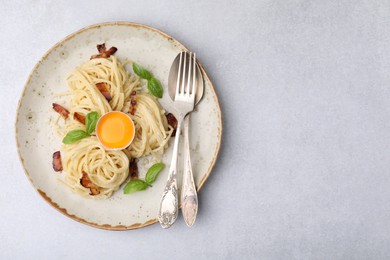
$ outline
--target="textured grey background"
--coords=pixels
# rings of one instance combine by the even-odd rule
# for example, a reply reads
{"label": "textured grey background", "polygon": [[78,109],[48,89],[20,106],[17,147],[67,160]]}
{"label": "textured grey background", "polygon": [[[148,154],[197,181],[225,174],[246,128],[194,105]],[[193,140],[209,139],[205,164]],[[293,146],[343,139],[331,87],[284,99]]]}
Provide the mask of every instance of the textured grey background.
{"label": "textured grey background", "polygon": [[[0,163],[0,259],[107,259],[112,258],[165,259],[390,259],[390,253],[390,23],[390,2],[366,0],[312,1],[259,0],[239,1],[2,1],[0,10],[0,58]],[[162,230],[159,225],[126,232],[105,231],[85,226],[61,215],[40,198],[28,181],[17,158],[13,127],[17,102],[29,72],[48,48],[67,35],[87,25],[106,21],[132,21],[153,26],[172,35],[196,52],[215,85],[222,106],[224,123],[223,144],[218,163],[200,194],[200,212],[196,225],[188,230],[181,219],[170,230]]]}

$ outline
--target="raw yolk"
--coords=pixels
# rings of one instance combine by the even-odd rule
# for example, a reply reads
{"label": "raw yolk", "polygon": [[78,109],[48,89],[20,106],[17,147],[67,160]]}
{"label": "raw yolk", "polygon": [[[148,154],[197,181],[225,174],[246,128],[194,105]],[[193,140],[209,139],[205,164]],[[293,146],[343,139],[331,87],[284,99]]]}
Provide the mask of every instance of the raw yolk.
{"label": "raw yolk", "polygon": [[96,128],[97,136],[100,141],[106,148],[113,149],[123,149],[127,147],[132,141],[135,133],[134,128],[133,122],[129,116],[121,112],[117,111],[113,111],[106,114],[100,118]]}

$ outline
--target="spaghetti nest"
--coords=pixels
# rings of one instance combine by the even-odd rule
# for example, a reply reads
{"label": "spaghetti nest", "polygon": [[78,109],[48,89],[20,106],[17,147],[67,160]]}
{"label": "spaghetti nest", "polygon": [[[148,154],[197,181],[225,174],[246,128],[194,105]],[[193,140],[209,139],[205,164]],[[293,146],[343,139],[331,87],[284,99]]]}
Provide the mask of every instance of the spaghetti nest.
{"label": "spaghetti nest", "polygon": [[126,179],[128,175],[129,159],[123,151],[106,151],[99,142],[96,137],[92,136],[91,138],[86,138],[75,144],[69,145],[65,145],[62,147],[63,157],[63,163],[64,171],[67,173],[65,177],[65,183],[76,192],[83,195],[98,195],[101,197],[109,197]]}
{"label": "spaghetti nest", "polygon": [[95,58],[86,62],[74,70],[68,77],[68,84],[70,92],[69,114],[74,115],[65,120],[62,133],[66,133],[72,130],[85,128],[85,122],[79,118],[84,118],[90,112],[95,111],[101,116],[108,112],[115,110],[124,112],[133,119],[135,127],[135,137],[131,145],[124,150],[114,151],[108,151],[100,143],[94,134],[72,144],[62,144],[61,151],[65,184],[78,194],[98,198],[109,198],[129,176],[129,162],[134,158],[140,158],[150,154],[158,155],[164,153],[173,130],[168,124],[165,116],[165,112],[156,98],[148,93],[139,78],[130,74],[125,67],[114,55],[105,58]]}

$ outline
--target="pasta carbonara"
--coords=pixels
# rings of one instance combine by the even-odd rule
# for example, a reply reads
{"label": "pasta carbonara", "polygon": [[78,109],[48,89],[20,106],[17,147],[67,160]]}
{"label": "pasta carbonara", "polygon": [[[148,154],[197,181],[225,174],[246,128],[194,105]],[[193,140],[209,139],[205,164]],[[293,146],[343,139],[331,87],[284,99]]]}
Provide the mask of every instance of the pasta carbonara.
{"label": "pasta carbonara", "polygon": [[132,118],[135,126],[135,137],[130,146],[123,150],[106,150],[93,133],[89,136],[71,144],[61,144],[61,157],[65,184],[74,191],[79,194],[96,198],[108,198],[128,178],[130,161],[136,158],[140,158],[150,154],[161,155],[167,147],[173,129],[169,126],[163,109],[156,98],[147,91],[141,79],[130,74],[122,63],[113,54],[102,57],[96,57],[86,62],[71,72],[67,80],[69,90],[68,117],[60,128],[62,135],[76,129],[85,129],[85,116],[90,112],[95,111],[101,116],[108,112],[115,110],[124,112]]}

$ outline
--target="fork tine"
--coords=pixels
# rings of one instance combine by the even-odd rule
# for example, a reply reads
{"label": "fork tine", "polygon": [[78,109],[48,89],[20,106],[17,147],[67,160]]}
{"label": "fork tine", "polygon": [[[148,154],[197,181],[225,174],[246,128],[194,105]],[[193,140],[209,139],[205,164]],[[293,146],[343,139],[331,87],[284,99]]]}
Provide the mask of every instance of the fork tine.
{"label": "fork tine", "polygon": [[180,94],[184,94],[185,88],[185,84],[187,73],[186,63],[187,63],[186,59],[187,55],[187,52],[184,52],[184,56],[183,69],[182,77],[181,88],[179,92]]}
{"label": "fork tine", "polygon": [[189,55],[189,61],[188,76],[186,88],[186,96],[190,96],[191,89],[190,85],[191,87],[191,79],[192,63],[192,52],[190,52]]}
{"label": "fork tine", "polygon": [[175,96],[177,97],[179,93],[180,83],[180,81],[182,72],[181,68],[182,70],[182,64],[183,52],[180,53],[179,65],[178,72],[177,81],[176,88],[176,92]]}
{"label": "fork tine", "polygon": [[196,55],[197,54],[193,53],[193,66],[192,71],[193,69],[193,73],[192,77],[193,77],[192,83],[192,87],[191,94],[196,95],[196,67],[197,67],[196,60]]}

